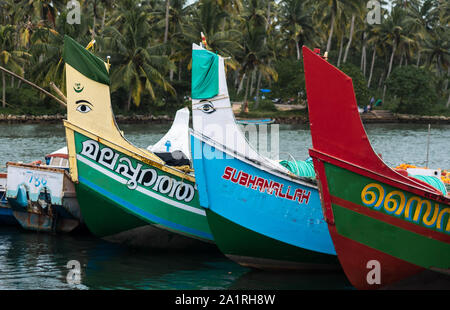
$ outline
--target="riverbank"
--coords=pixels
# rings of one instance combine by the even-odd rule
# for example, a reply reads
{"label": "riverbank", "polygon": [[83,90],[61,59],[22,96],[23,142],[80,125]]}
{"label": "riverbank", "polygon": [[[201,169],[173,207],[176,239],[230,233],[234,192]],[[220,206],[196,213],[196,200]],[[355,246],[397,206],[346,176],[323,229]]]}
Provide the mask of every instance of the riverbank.
{"label": "riverbank", "polygon": [[[361,116],[363,123],[409,123],[432,124],[450,124],[450,117],[442,116],[413,115],[388,113],[384,110],[377,110],[366,113],[362,113]],[[59,122],[67,118],[65,114],[45,115],[22,115],[0,114],[0,123],[50,123]],[[271,118],[273,118],[277,124],[304,124],[308,122],[307,115],[299,113],[293,113],[285,115],[281,115],[274,113],[275,117],[271,117],[269,113],[259,114],[261,113],[250,113],[246,115],[236,114],[237,119]],[[160,124],[171,123],[174,117],[167,115],[162,115],[158,116],[150,115],[115,115],[117,123],[127,124],[150,123]]]}
{"label": "riverbank", "polygon": [[[24,115],[0,114],[0,123],[31,123],[29,124],[38,123],[52,123],[59,122],[67,118],[65,114],[45,115]],[[120,115],[115,115],[116,123],[128,123],[132,124],[145,123],[159,123],[157,124],[171,123],[174,118],[170,116],[166,115],[157,116],[151,115],[132,115],[128,116]]]}

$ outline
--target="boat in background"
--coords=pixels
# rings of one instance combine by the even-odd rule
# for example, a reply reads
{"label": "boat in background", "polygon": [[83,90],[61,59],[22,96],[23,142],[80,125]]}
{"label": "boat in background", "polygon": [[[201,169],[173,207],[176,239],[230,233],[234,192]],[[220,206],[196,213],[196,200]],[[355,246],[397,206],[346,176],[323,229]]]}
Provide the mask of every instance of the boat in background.
{"label": "boat in background", "polygon": [[16,225],[18,224],[15,218],[11,208],[8,204],[8,202],[6,198],[6,192],[7,174],[5,173],[0,173],[0,225]]}
{"label": "boat in background", "polygon": [[68,161],[67,149],[65,147],[45,156],[46,164],[40,161],[36,161],[28,164],[16,162],[9,162],[6,164],[7,168],[6,185],[6,197],[13,216],[23,229],[44,232],[61,232],[68,233],[80,226],[83,222],[76,195],[74,186],[68,173],[69,166]]}
{"label": "boat in background", "polygon": [[242,125],[249,125],[253,124],[254,125],[258,125],[271,124],[275,122],[275,120],[271,118],[263,119],[238,119],[240,118],[236,119],[236,123]]}
{"label": "boat in background", "polygon": [[450,198],[434,187],[418,179],[391,169],[374,151],[370,143],[359,115],[351,78],[330,64],[319,55],[303,46],[303,52],[309,116],[313,147],[310,152],[318,178],[323,204],[324,214],[340,262],[351,284],[359,289],[376,289],[397,283],[425,270],[429,270],[448,274],[450,266]]}
{"label": "boat in background", "polygon": [[315,180],[296,176],[278,162],[262,156],[248,144],[244,134],[236,123],[228,94],[224,65],[224,58],[201,47],[193,44],[192,91],[193,130],[191,136],[191,148],[200,200],[200,205],[205,208],[210,228],[217,246],[227,257],[244,266],[262,269],[281,270],[315,270],[338,269],[339,265],[327,227],[322,214],[319,194]]}
{"label": "boat in background", "polygon": [[[63,57],[65,62],[67,99],[67,120],[64,121],[69,155],[70,175],[76,189],[78,200],[86,225],[94,235],[113,241],[164,249],[188,249],[192,247],[210,245],[214,242],[207,223],[205,211],[200,207],[194,177],[186,162],[187,157],[183,155],[183,150],[179,150],[169,149],[169,152],[157,153],[132,145],[123,135],[116,123],[111,105],[110,94],[109,65],[69,37],[65,36]],[[185,136],[189,134],[186,129]]]}

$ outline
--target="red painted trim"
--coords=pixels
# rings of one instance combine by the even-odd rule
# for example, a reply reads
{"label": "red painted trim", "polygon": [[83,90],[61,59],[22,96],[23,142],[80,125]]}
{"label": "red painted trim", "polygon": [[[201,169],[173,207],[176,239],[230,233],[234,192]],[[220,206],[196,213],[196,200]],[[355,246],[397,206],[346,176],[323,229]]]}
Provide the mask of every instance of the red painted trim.
{"label": "red painted trim", "polygon": [[313,157],[313,164],[316,174],[318,177],[317,179],[320,198],[323,212],[325,220],[329,225],[334,225],[334,216],[332,210],[330,193],[328,188],[328,184],[326,176],[325,169],[323,161]]}
{"label": "red painted trim", "polygon": [[7,178],[7,174],[5,173],[0,173],[0,178]]}
{"label": "red painted trim", "polygon": [[338,205],[358,213],[372,218],[414,233],[446,243],[450,244],[450,236],[409,222],[403,220],[399,218],[388,215],[354,203],[340,198],[335,196],[331,196],[331,202]]}
{"label": "red painted trim", "polygon": [[434,200],[434,201],[446,204],[450,204],[450,199],[442,195],[435,194],[440,192],[435,189],[432,192],[427,189],[418,188],[422,185],[420,180],[414,179],[410,179],[411,182],[417,183],[417,186],[405,183],[401,181],[395,180],[367,169],[339,159],[330,155],[321,152],[316,150],[310,149],[309,153],[311,157],[315,158],[315,157],[321,160],[337,166],[355,173],[375,180],[406,191],[421,196],[425,198]]}
{"label": "red painted trim", "polygon": [[54,154],[49,154],[45,156],[45,158],[58,157],[68,159],[68,154],[65,154],[58,153]]}

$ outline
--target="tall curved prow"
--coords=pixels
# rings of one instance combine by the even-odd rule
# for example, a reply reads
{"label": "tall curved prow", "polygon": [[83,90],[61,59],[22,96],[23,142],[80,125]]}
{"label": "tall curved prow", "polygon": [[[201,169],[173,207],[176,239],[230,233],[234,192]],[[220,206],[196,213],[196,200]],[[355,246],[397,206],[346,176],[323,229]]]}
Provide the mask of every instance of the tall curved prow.
{"label": "tall curved prow", "polygon": [[360,118],[353,88],[352,79],[330,64],[324,59],[307,48],[303,47],[304,54],[305,80],[306,86],[313,147],[312,151],[322,153],[339,159],[403,183],[407,186],[414,186],[434,194],[440,194],[435,188],[418,180],[413,180],[393,170],[376,154],[371,145]]}
{"label": "tall curved prow", "polygon": [[200,205],[205,208],[210,228],[219,249],[228,257],[244,266],[262,269],[283,270],[328,270],[338,268],[337,259],[327,227],[322,215],[319,195],[315,180],[297,177],[277,162],[264,156],[248,143],[245,136],[236,123],[228,95],[223,58],[194,44],[193,49],[192,92],[193,125],[194,129],[191,136],[191,149],[200,201]]}
{"label": "tall curved prow", "polygon": [[199,45],[193,44],[192,51],[193,55],[192,92],[193,129],[199,134],[223,146],[228,150],[246,157],[259,165],[263,165],[270,169],[288,174],[289,171],[276,162],[258,153],[254,146],[250,145],[244,134],[237,124],[232,108],[229,96],[226,78],[225,67],[225,58],[209,51]]}
{"label": "tall curved prow", "polygon": [[434,187],[417,179],[401,174],[387,166],[372,148],[359,115],[351,78],[333,66],[320,56],[303,46],[306,87],[313,147],[310,152],[319,181],[323,210],[338,258],[348,278],[357,289],[373,289],[393,284],[426,269],[445,273],[449,273],[450,263],[450,199]]}
{"label": "tall curved prow", "polygon": [[[204,210],[200,208],[195,183],[195,178],[191,173],[189,165],[170,158],[171,152],[166,152],[166,162],[151,151],[139,148],[133,145],[124,138],[115,121],[111,105],[110,97],[108,65],[72,39],[66,36],[64,44],[64,59],[66,63],[67,110],[67,119],[65,123],[71,176],[76,185],[77,196],[84,220],[90,231],[97,236],[120,241],[145,239],[147,247],[187,247],[199,240],[211,243],[212,239],[207,222]],[[180,136],[189,134],[184,126],[178,131]],[[182,144],[188,138],[173,144]],[[171,136],[178,126],[173,126]],[[187,148],[183,145],[184,152],[188,153]],[[141,235],[145,228],[145,236]]]}
{"label": "tall curved prow", "polygon": [[[162,160],[151,152],[136,147],[126,140],[116,123],[111,104],[110,93],[109,65],[102,60],[83,48],[81,45],[66,35],[64,41],[64,53],[63,57],[65,62],[66,78],[67,106],[67,120],[65,124],[67,128],[75,127],[93,135],[97,136],[116,145],[136,153],[149,159],[160,165],[165,164]],[[76,167],[76,161],[73,157],[74,151],[70,149],[73,143],[68,143],[69,151],[69,159],[71,164],[71,173],[73,181],[79,180],[75,169],[72,169],[72,167]],[[72,136],[68,134],[68,139]]]}

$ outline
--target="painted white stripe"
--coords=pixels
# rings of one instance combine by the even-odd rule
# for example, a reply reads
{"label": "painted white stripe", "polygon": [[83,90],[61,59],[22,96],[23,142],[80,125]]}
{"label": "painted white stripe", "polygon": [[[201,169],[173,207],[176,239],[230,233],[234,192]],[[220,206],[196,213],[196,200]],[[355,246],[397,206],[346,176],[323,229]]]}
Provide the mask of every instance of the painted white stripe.
{"label": "painted white stripe", "polygon": [[[192,207],[188,205],[175,201],[151,191],[145,188],[138,186],[136,190],[148,196],[156,199],[177,208],[204,216],[207,216],[204,210]],[[78,160],[98,171],[107,176],[115,180],[124,185],[128,182],[126,179],[119,176],[104,168],[93,162],[78,154],[77,155],[77,160]]]}

